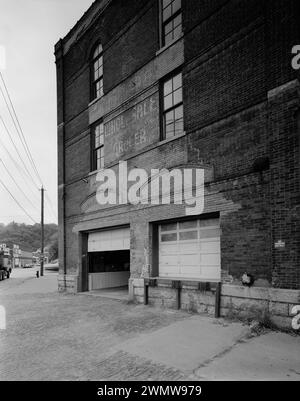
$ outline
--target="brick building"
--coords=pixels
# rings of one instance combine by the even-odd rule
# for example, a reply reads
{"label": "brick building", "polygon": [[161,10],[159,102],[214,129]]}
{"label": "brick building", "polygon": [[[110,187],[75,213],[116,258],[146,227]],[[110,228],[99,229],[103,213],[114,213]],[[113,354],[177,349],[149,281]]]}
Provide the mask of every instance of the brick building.
{"label": "brick building", "polygon": [[[221,281],[221,315],[269,313],[279,324],[290,324],[290,310],[292,305],[300,303],[299,158],[299,73],[291,67],[292,47],[300,43],[299,2],[295,0],[130,0],[97,0],[65,37],[55,45],[57,72],[59,190],[59,248],[60,262],[59,289],[74,292],[129,284],[129,298],[143,303],[146,290],[144,284],[150,282],[147,292],[149,303],[170,307],[180,306],[185,309],[213,313],[215,302],[215,283]],[[102,168],[118,171],[120,161],[126,161],[128,170],[141,167],[150,173],[150,169],[198,168],[204,170],[205,184],[204,211],[197,216],[187,216],[184,204],[133,204],[101,205],[97,201],[98,173]],[[242,286],[242,277],[245,273],[254,281],[252,286]],[[204,286],[198,282],[211,282]]]}

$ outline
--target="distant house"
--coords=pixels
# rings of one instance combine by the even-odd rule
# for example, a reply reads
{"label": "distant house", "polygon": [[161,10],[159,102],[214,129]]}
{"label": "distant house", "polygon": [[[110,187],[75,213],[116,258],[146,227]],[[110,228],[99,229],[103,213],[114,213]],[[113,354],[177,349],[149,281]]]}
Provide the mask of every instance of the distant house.
{"label": "distant house", "polygon": [[19,258],[19,267],[25,267],[27,265],[33,265],[33,253],[28,251],[25,251],[21,250]]}
{"label": "distant house", "polygon": [[[41,254],[41,249],[36,250],[38,251],[33,252],[33,263],[36,264],[40,264]],[[45,264],[49,263],[49,253],[48,251],[44,251],[44,262]]]}

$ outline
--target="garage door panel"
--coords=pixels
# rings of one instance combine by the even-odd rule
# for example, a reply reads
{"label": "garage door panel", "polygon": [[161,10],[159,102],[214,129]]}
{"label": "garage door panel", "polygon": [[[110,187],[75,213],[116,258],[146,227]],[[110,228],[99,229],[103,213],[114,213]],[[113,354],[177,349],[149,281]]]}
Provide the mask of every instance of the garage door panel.
{"label": "garage door panel", "polygon": [[203,265],[212,266],[216,265],[220,265],[220,255],[218,254],[201,254],[200,257],[200,264]]}
{"label": "garage door panel", "polygon": [[160,259],[160,263],[163,265],[177,265],[178,263],[178,255],[162,255]]}
{"label": "garage door panel", "polygon": [[221,277],[220,268],[219,266],[201,266],[201,275],[203,279],[211,279],[220,280]]}
{"label": "garage door panel", "polygon": [[180,269],[178,265],[172,265],[174,266],[166,265],[162,265],[164,264],[160,265],[160,276],[171,276],[169,277],[179,276],[180,274]]}
{"label": "garage door panel", "polygon": [[196,278],[200,276],[201,274],[201,270],[202,270],[199,265],[197,266],[185,266],[180,268],[180,276],[187,278],[189,277],[192,278]]}
{"label": "garage door panel", "polygon": [[220,241],[216,240],[218,241],[207,241],[205,242],[201,241],[200,244],[199,248],[201,253],[219,253],[220,251]]}
{"label": "garage door panel", "polygon": [[204,228],[208,227],[211,228],[219,228],[219,219],[202,219],[204,220],[199,220],[199,225],[201,229]]}
{"label": "garage door panel", "polygon": [[123,228],[121,229],[106,230],[90,233],[88,239],[88,252],[99,252],[119,250],[130,250],[130,228]]}
{"label": "garage door panel", "polygon": [[200,229],[200,239],[213,238],[214,238],[218,239],[220,236],[220,230],[217,228],[206,228],[204,229]]}
{"label": "garage door panel", "polygon": [[182,266],[199,266],[200,264],[200,259],[199,254],[182,254],[184,255],[179,255],[179,264]]}
{"label": "garage door panel", "polygon": [[181,253],[185,252],[186,253],[198,253],[199,247],[199,243],[197,242],[192,242],[180,243],[179,241],[179,243],[176,247],[177,252]]}
{"label": "garage door panel", "polygon": [[163,246],[160,246],[160,253],[163,255],[177,254],[177,244],[163,244]]}

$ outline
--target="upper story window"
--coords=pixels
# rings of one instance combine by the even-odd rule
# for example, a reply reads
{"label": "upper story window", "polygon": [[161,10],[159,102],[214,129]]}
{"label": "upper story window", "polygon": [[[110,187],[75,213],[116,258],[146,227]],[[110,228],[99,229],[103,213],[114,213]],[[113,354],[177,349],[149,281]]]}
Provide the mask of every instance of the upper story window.
{"label": "upper story window", "polygon": [[179,38],[182,32],[182,19],[181,0],[162,0],[162,43],[164,47],[166,45],[175,39]]}
{"label": "upper story window", "polygon": [[103,122],[101,122],[93,126],[92,131],[92,155],[91,159],[92,163],[91,167],[91,171],[95,171],[104,168],[104,126]]}
{"label": "upper story window", "polygon": [[163,139],[167,139],[180,134],[184,132],[183,107],[182,84],[182,73],[177,73],[177,74],[163,82],[162,94],[163,98],[162,100],[163,112]]}
{"label": "upper story window", "polygon": [[104,95],[103,94],[103,51],[102,46],[100,43],[95,49],[93,55],[91,69],[91,78],[92,100],[99,98]]}

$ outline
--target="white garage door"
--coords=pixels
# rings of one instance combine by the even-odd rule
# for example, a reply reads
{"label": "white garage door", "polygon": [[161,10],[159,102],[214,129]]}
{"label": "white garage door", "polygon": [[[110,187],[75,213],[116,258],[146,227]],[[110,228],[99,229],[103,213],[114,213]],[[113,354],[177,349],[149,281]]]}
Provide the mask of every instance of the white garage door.
{"label": "white garage door", "polygon": [[159,227],[159,276],[177,278],[209,280],[220,280],[221,273],[220,264],[220,231],[218,219],[209,219],[205,220],[196,220],[166,224]]}
{"label": "white garage door", "polygon": [[98,252],[120,250],[130,250],[130,228],[120,228],[122,229],[105,230],[97,232],[90,233],[88,239],[88,252]]}

